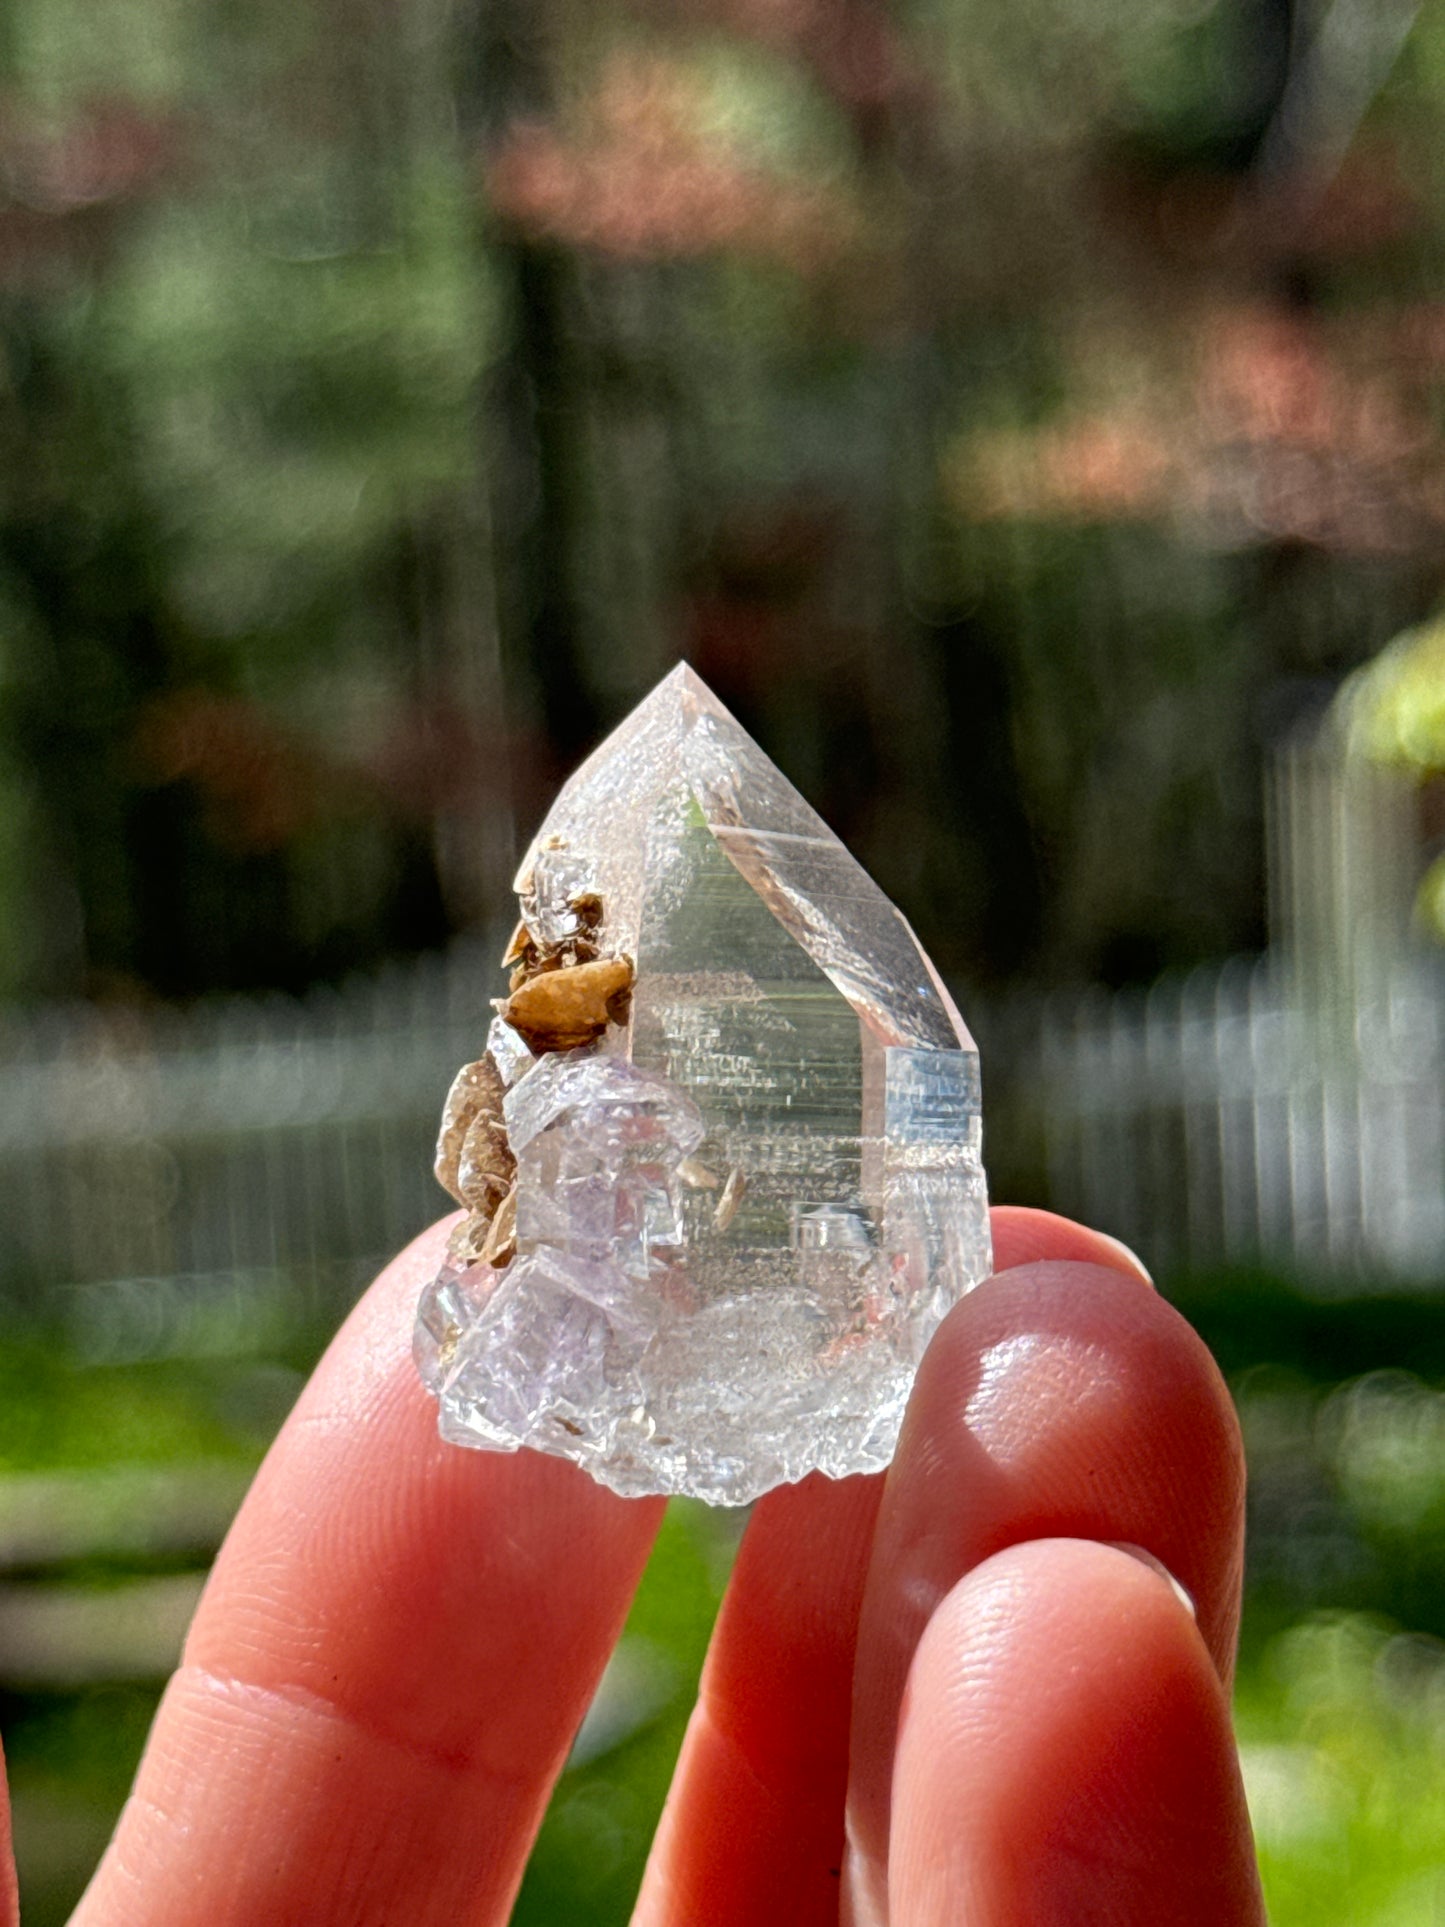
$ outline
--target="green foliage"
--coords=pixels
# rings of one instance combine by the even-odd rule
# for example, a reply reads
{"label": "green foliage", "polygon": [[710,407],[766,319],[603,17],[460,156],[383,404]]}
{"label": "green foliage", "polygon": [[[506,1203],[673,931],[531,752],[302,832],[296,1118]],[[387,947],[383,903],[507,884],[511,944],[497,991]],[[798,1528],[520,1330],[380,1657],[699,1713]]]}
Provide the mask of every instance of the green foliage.
{"label": "green foliage", "polygon": [[361,246],[327,194],[327,181],[305,176],[265,204],[272,244],[258,248],[252,208],[243,200],[219,198],[149,219],[131,247],[88,344],[145,429],[140,456],[148,502],[167,543],[176,596],[210,649],[225,659],[245,640],[245,682],[260,693],[302,695],[341,637],[349,642],[354,585],[409,522],[466,487],[477,462],[466,407],[482,366],[487,307],[481,268],[466,246],[467,218],[454,181],[433,171],[389,185],[381,245]]}
{"label": "green foliage", "polygon": [[209,1367],[191,1360],[118,1366],[81,1366],[59,1349],[7,1338],[0,1345],[0,1472],[179,1463],[256,1455],[297,1382],[288,1375],[238,1373],[234,1367]]}
{"label": "green foliage", "polygon": [[115,1685],[64,1695],[40,1695],[13,1699],[7,1710],[4,1738],[14,1792],[22,1802],[39,1795],[63,1804],[93,1806],[117,1813],[129,1789],[160,1696],[155,1685]]}
{"label": "green foliage", "polygon": [[1351,1927],[1434,1927],[1445,1907],[1445,1771],[1445,1646],[1365,1615],[1312,1614],[1273,1641],[1238,1683],[1237,1724],[1271,1921],[1275,1927],[1314,1927],[1323,1922],[1349,1922]]}
{"label": "green foliage", "polygon": [[[1378,657],[1348,679],[1335,702],[1335,719],[1352,756],[1421,784],[1438,784],[1445,775],[1445,618],[1439,618],[1402,634]],[[1437,857],[1428,867],[1418,887],[1414,912],[1419,930],[1437,941],[1445,943],[1445,857]]]}
{"label": "green foliage", "polygon": [[1401,635],[1384,653],[1349,679],[1338,699],[1338,713],[1351,755],[1422,778],[1445,774],[1445,618]]}

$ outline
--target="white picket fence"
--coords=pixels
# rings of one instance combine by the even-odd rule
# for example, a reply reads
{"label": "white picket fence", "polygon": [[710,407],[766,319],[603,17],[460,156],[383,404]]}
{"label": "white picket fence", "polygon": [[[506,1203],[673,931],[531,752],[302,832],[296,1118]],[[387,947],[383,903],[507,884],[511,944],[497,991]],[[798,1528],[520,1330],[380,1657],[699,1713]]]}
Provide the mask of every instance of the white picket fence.
{"label": "white picket fence", "polygon": [[83,1351],[98,1358],[262,1348],[300,1323],[330,1323],[375,1266],[448,1206],[429,1169],[440,1108],[454,1070],[481,1048],[497,983],[495,939],[304,998],[232,999],[186,1011],[115,1015],[89,1007],[13,1013],[0,1020],[0,1291],[14,1308],[62,1318]]}
{"label": "white picket fence", "polygon": [[1340,1284],[1445,1281],[1445,974],[1422,960],[1403,960],[1380,981],[1372,1000],[1353,1008],[1298,1002],[1295,977],[1261,957],[1162,981],[1143,994],[1093,994],[1040,1007],[1039,1045],[1051,1201],[1109,1229],[1164,1269],[1267,1259]]}
{"label": "white picket fence", "polygon": [[[193,1010],[118,1017],[87,1008],[0,1015],[0,1301],[64,1320],[75,1343],[94,1358],[262,1349],[303,1325],[330,1324],[376,1265],[446,1207],[429,1169],[436,1120],[452,1071],[478,1049],[498,982],[494,938],[305,999],[232,1000]],[[1445,990],[1440,975],[1405,968],[1348,1024],[1301,1010],[1267,962],[1237,962],[1134,994],[1014,999],[990,1007],[962,998],[981,1033],[989,1161],[1063,1209],[1125,1237],[1157,1270],[1264,1258],[1328,1278],[1445,1279]]]}

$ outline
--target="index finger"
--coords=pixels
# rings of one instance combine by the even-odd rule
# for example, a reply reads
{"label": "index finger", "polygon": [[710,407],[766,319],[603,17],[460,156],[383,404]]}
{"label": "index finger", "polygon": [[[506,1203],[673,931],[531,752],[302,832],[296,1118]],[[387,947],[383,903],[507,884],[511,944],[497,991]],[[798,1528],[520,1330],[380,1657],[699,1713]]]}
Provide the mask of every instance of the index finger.
{"label": "index finger", "polygon": [[622,1501],[561,1459],[460,1450],[438,1439],[435,1407],[410,1362],[410,1329],[418,1290],[441,1261],[446,1224],[423,1235],[379,1277],[334,1342],[269,1454],[219,1556],[114,1839],[75,1917],[76,1927],[211,1927],[285,1921],[368,1923],[500,1923],[506,1919],[549,1794],[621,1625],[661,1517],[661,1501]]}

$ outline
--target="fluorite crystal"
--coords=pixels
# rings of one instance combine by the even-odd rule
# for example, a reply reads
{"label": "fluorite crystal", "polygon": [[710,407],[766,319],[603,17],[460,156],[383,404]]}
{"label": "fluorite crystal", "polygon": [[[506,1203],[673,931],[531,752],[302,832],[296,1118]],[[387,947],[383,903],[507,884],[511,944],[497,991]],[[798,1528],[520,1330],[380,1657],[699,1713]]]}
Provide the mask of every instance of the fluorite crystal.
{"label": "fluorite crystal", "polygon": [[[527,1035],[498,1020],[483,1064],[461,1074],[444,1123],[439,1173],[465,1166],[464,1140],[493,1148],[498,1102],[515,1171],[515,1255],[501,1268],[474,1261],[484,1221],[454,1241],[454,1256],[422,1297],[415,1348],[448,1440],[508,1451],[526,1445],[571,1458],[620,1494],[681,1493],[733,1505],[817,1469],[836,1477],[887,1465],[922,1349],[948,1308],[990,1268],[976,1050],[950,998],[905,920],[695,674],[681,666],[661,683],[565,785],[519,872],[521,993],[505,1008]],[[554,1049],[532,1015],[535,1005],[592,980],[602,981],[588,1042],[572,1017]],[[489,1121],[463,1114],[479,1079],[491,1094]],[[626,977],[634,965],[630,1001],[607,988]]]}

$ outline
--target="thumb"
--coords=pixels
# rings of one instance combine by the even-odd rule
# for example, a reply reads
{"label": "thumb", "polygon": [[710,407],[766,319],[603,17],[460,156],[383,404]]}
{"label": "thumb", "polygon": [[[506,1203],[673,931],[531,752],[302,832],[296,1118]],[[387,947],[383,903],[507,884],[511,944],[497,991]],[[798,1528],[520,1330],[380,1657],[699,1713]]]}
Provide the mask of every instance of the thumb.
{"label": "thumb", "polygon": [[1181,1594],[1147,1562],[1104,1544],[1058,1538],[1017,1545],[976,1566],[941,1604],[916,1651],[900,1726],[889,1871],[892,1927],[942,1927],[965,1916],[976,1927],[1077,1927],[1106,1922],[1112,1927],[1263,1927],[1264,1916],[1224,1687]]}

